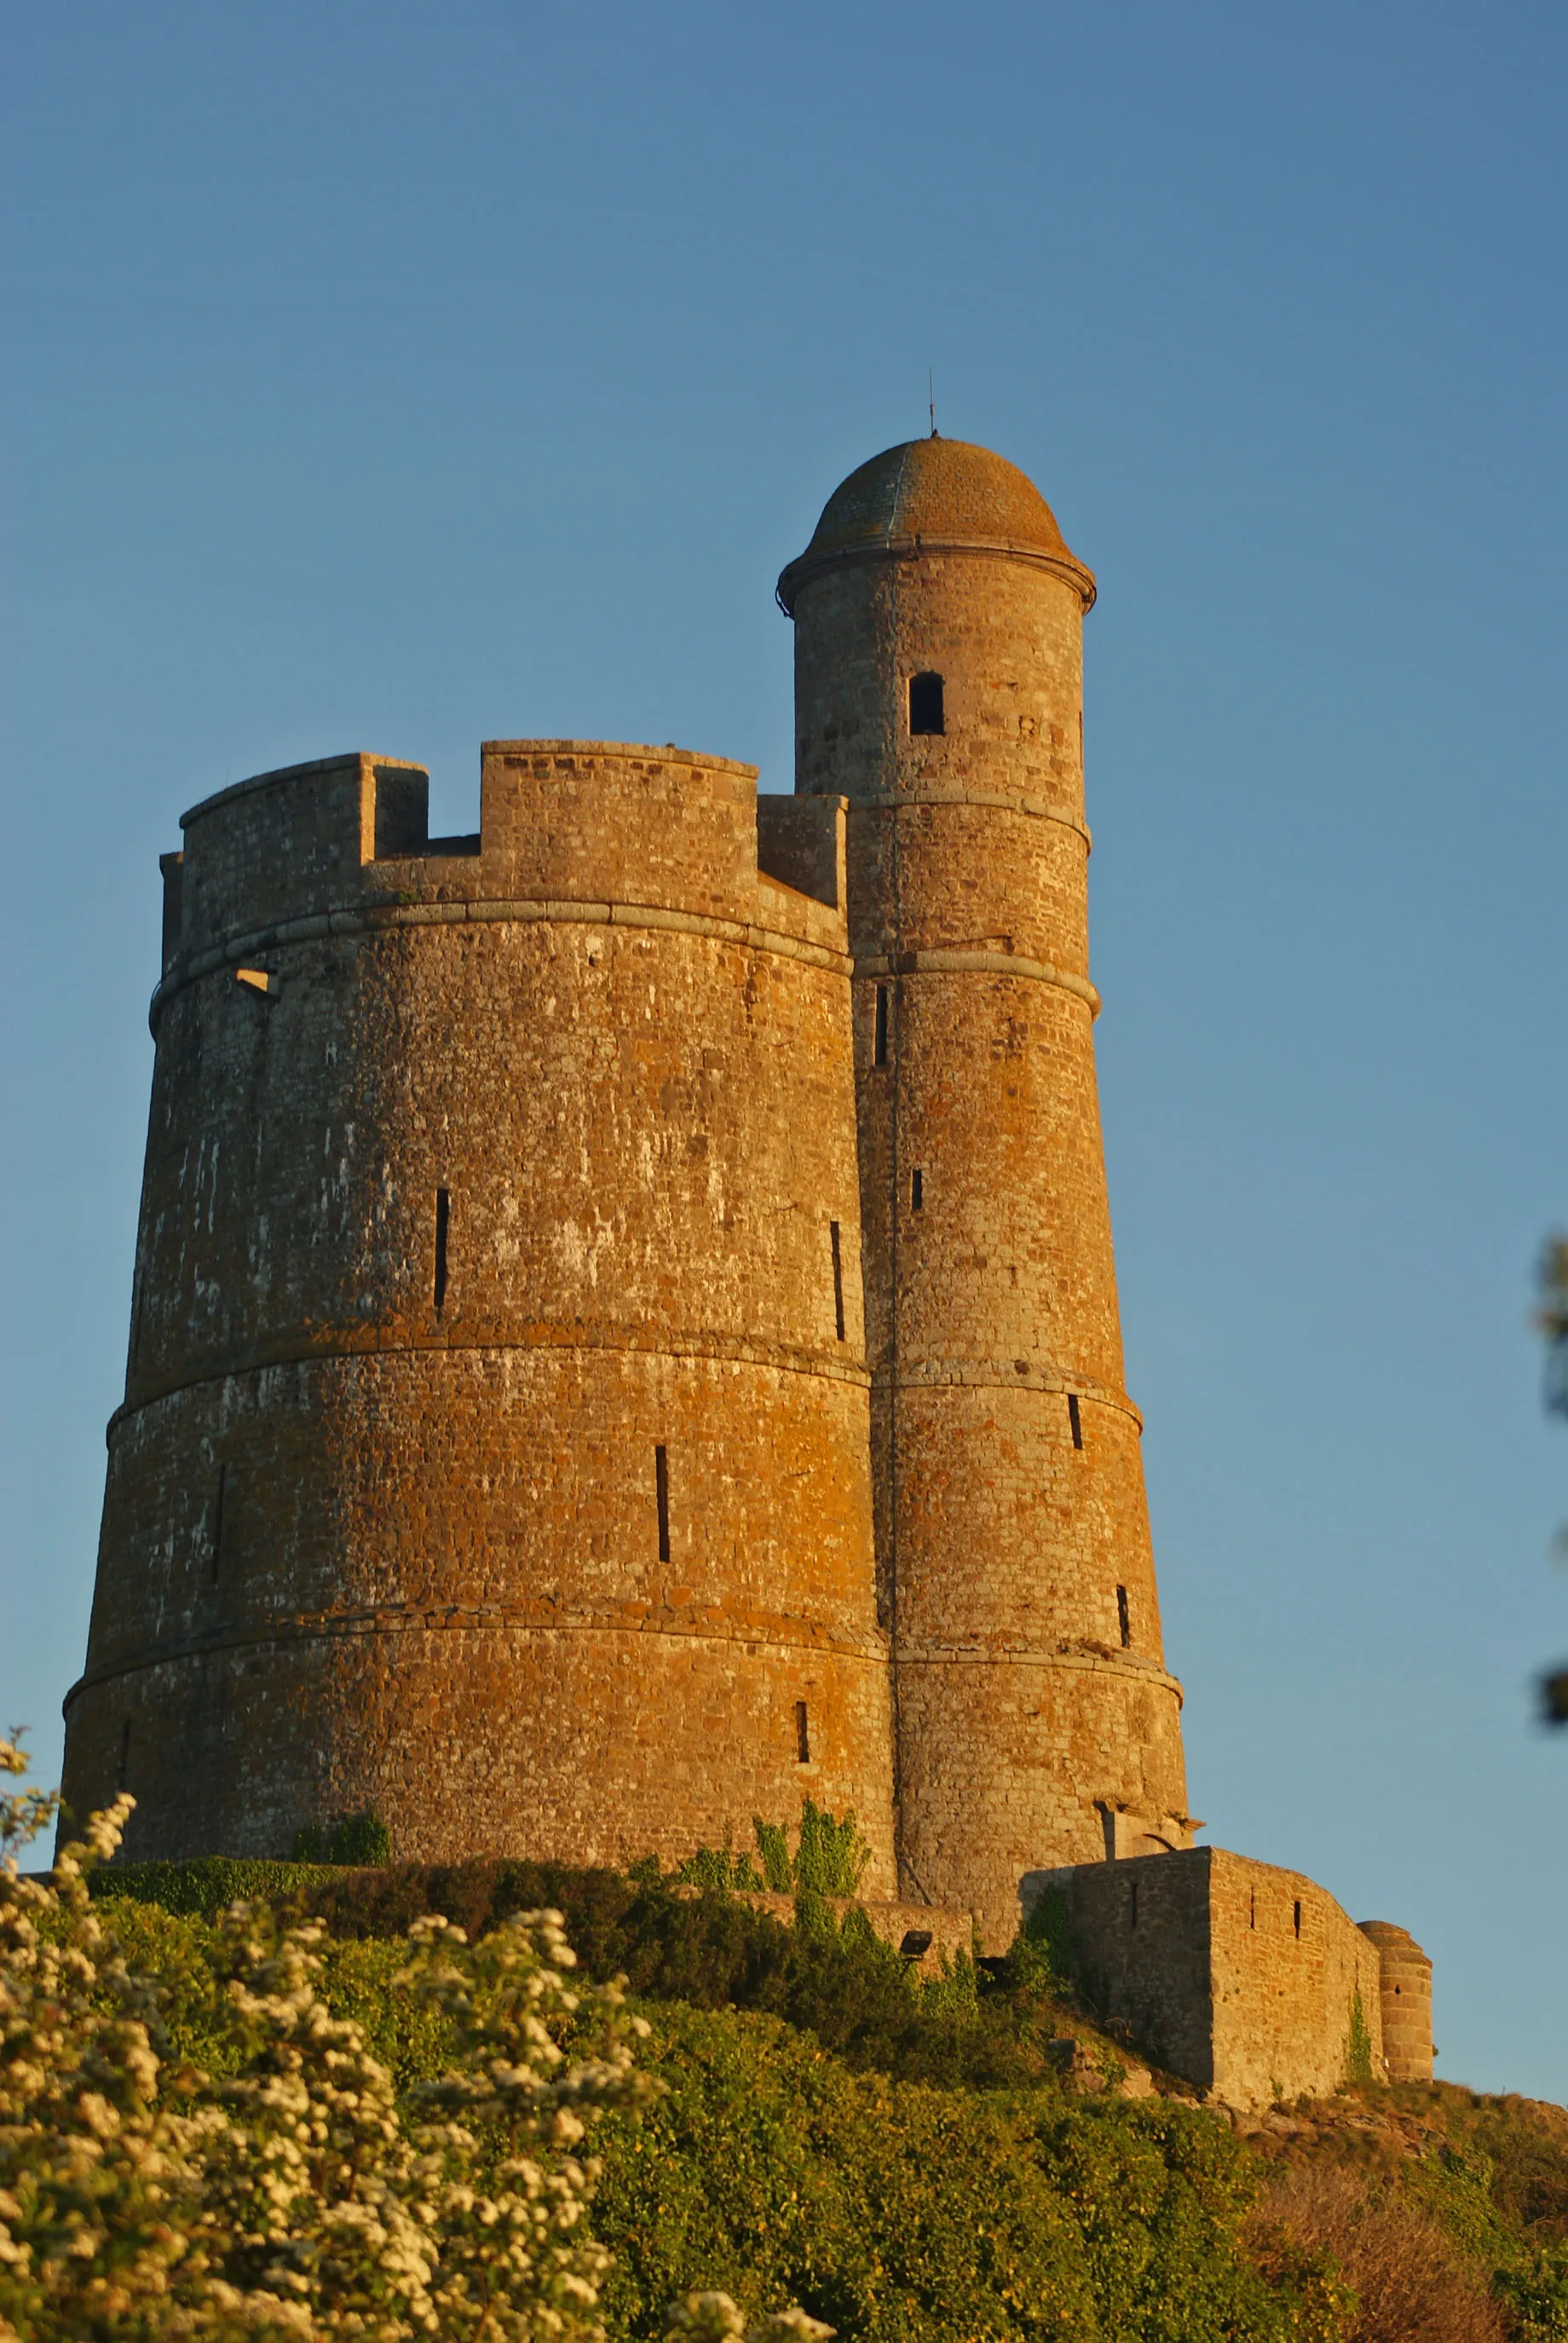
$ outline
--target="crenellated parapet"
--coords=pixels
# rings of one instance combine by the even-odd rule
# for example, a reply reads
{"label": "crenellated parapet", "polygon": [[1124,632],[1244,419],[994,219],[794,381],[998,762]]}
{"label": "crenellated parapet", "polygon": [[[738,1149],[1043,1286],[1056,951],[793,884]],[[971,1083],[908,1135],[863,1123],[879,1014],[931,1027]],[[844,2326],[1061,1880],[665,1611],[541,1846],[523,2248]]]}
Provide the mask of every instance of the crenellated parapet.
{"label": "crenellated parapet", "polygon": [[553,740],[491,742],[482,748],[480,830],[462,837],[428,834],[428,772],[417,765],[361,752],[266,772],[207,798],[183,817],[184,851],[161,858],[165,889],[163,974],[154,1017],[171,990],[225,964],[327,935],[487,919],[560,918],[630,927],[691,922],[693,930],[795,957],[846,952],[843,809],[833,799],[815,799],[804,819],[792,799],[759,798],[756,769],[731,760],[618,744]]}

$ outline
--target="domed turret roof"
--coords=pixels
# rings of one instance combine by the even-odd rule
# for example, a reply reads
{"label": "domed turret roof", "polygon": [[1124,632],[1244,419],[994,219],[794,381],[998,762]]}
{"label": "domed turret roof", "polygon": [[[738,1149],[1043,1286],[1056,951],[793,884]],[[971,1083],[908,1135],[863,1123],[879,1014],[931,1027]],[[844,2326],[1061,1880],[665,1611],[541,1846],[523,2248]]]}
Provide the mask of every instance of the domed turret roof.
{"label": "domed turret roof", "polygon": [[1068,548],[1050,508],[1024,472],[988,448],[932,436],[890,447],[853,471],[829,497],[807,550],[784,570],[778,588],[780,603],[790,613],[799,587],[822,569],[885,554],[971,550],[1032,558],[1069,578],[1082,593],[1086,608],[1095,597],[1092,576]]}

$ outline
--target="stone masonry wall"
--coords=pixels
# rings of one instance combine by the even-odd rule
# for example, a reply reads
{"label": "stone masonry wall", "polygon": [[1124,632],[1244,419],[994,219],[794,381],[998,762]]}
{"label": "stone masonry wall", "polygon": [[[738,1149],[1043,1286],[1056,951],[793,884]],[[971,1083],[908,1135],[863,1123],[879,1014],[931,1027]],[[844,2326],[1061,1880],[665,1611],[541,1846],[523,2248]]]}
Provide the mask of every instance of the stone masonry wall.
{"label": "stone masonry wall", "polygon": [[874,1852],[868,1893],[893,1886],[887,1646],[875,1615],[841,809],[812,807],[763,858],[808,880],[809,894],[759,870],[754,773],[721,760],[591,743],[488,743],[478,839],[428,842],[419,769],[358,756],[263,777],[197,807],[165,876],[170,898],[126,1403],[115,1417],[87,1671],[68,1702],[66,1793],[80,1812],[126,1784],[138,1795],[128,1854],[287,1853],[300,1825],[374,1806],[410,1857],[515,1853],[598,1863],[682,1855],[759,1814],[793,1821],[804,1795],[858,1814]]}
{"label": "stone masonry wall", "polygon": [[1307,1877],[1207,1846],[1169,1855],[1040,1871],[1025,1883],[1026,1900],[1059,1895],[1089,1989],[1106,2018],[1124,2021],[1147,2056],[1230,2105],[1245,2107],[1332,2091],[1353,2074],[1358,2026],[1369,2080],[1385,2079],[1379,1949],[1326,1892]]}
{"label": "stone masonry wall", "polygon": [[1382,2039],[1390,2082],[1431,2081],[1433,2071],[1432,1992],[1432,1962],[1405,1929],[1387,1922],[1369,1921],[1359,1924],[1362,1934],[1376,1946],[1380,1953]]}

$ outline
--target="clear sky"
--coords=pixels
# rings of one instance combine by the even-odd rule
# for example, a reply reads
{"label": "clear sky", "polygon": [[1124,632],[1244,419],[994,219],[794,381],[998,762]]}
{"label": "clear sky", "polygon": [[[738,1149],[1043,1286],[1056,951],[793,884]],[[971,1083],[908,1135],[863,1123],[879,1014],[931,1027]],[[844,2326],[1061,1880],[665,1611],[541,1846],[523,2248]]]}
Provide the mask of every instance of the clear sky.
{"label": "clear sky", "polygon": [[1131,1393],[1141,1402],[1170,1661],[1184,1682],[1192,1802],[1219,1844],[1312,1873],[1358,1916],[1398,1919],[1435,1956],[1441,2073],[1568,2100],[1568,1744],[1533,1724],[1532,1674],[1568,1651],[1568,1588],[1546,1552],[1568,1501],[1568,1428],[1543,1421],[1529,1312],[1536,1247],[1568,1208],[1563,218],[1568,19],[1557,5],[1131,0],[618,6],[585,0],[275,0],[249,8],[83,0],[4,15],[6,583],[4,1292],[0,1721],[31,1721],[42,1774],[58,1765],[60,1702],[83,1657],[108,1414],[121,1389],[164,850],[193,800],[267,766],[358,747],[428,761],[442,828],[472,822],[481,737],[570,734],[681,743],[759,762],[767,788],[789,787],[791,640],[771,586],[841,475],[924,425],[929,366],[944,432],[999,448],[1035,478],[1102,590],[1087,628],[1093,926],[1101,1078]]}

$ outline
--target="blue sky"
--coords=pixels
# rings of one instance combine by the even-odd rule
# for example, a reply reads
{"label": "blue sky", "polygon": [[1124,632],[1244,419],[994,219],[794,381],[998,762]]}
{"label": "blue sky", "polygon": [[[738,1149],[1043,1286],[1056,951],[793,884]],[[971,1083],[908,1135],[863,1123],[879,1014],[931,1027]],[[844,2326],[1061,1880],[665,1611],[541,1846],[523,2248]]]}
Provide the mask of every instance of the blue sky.
{"label": "blue sky", "polygon": [[1565,1011],[1563,245],[1568,18],[1548,5],[888,5],[882,0],[762,8],[269,0],[8,11],[4,68],[6,965],[0,1718],[28,1721],[46,1775],[85,1638],[107,1418],[122,1383],[163,850],[195,799],[266,766],[360,746],[429,761],[442,827],[472,820],[480,738],[536,733],[670,740],[750,759],[789,786],[790,640],[771,583],[847,469],[924,425],[929,366],[944,431],[1000,448],[1035,478],[1102,589],[1088,628],[1088,745],[1101,1062],[1131,1387],[1141,1406],[1170,1661],[1184,1680],[1192,1801],[1219,1843],[1312,1873],[1357,1916],[1402,1921],[1436,1957],[1440,2071],[1482,2087],[1568,2098],[1568,1746],[1532,1723],[1532,1673],[1568,1651],[1568,1588],[1546,1552],[1568,1501],[1568,1430],[1542,1419],[1529,1281],[1539,1241],[1568,1211]]}

